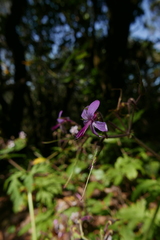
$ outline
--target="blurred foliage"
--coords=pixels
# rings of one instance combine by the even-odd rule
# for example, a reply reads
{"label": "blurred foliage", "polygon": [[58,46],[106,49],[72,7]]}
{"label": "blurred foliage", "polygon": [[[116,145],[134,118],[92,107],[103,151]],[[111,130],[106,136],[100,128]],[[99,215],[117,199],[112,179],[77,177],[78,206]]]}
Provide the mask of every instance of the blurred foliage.
{"label": "blurred foliage", "polygon": [[[132,135],[124,138],[118,133],[122,127],[128,126],[130,119],[127,112],[121,117],[121,112],[119,112],[116,118],[112,120],[117,128],[108,134],[109,138],[104,139],[103,144],[101,139],[94,136],[90,131],[81,139],[77,140],[70,134],[68,129],[66,133],[58,129],[54,132],[54,139],[53,143],[44,143],[50,145],[52,153],[47,157],[43,157],[38,149],[31,147],[30,157],[20,153],[26,148],[27,140],[24,134],[20,134],[20,137],[14,140],[3,143],[3,147],[0,153],[2,161],[8,161],[12,166],[7,174],[3,174],[4,189],[13,205],[13,218],[18,214],[22,214],[21,222],[10,219],[10,221],[2,221],[1,226],[8,231],[12,231],[13,236],[23,236],[24,238],[29,235],[31,226],[27,216],[28,208],[27,193],[32,192],[36,223],[37,239],[101,239],[105,240],[107,237],[119,240],[128,239],[159,239],[159,233],[160,221],[159,198],[160,189],[159,174],[160,167],[159,160],[160,156],[149,148],[144,144],[139,145],[135,142],[136,138]],[[141,110],[135,113],[134,124],[138,124],[141,119],[143,113]],[[84,197],[81,199],[92,164],[94,165],[92,173],[88,183]],[[96,148],[101,149],[94,163],[93,163],[94,155]],[[17,160],[22,157],[29,160],[20,165]],[[129,105],[125,105],[127,110]],[[55,141],[58,143],[55,147]]]}

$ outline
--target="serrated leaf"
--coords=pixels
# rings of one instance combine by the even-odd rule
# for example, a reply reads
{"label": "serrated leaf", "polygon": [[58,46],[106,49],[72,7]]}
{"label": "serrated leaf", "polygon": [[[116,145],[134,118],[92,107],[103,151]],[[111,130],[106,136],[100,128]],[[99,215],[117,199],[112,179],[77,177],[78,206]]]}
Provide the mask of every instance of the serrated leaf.
{"label": "serrated leaf", "polygon": [[51,206],[53,199],[53,194],[44,190],[39,190],[36,195],[36,200],[47,206]]}

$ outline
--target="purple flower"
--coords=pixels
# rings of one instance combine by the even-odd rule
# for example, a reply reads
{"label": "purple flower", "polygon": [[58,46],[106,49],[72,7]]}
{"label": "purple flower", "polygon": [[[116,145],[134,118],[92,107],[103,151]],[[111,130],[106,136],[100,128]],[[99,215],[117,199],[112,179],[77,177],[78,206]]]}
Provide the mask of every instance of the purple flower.
{"label": "purple flower", "polygon": [[62,128],[60,129],[64,131],[63,124],[67,122],[73,122],[68,118],[70,117],[61,117],[63,112],[64,111],[60,111],[57,119],[58,124],[52,127],[52,129],[53,131],[59,127]]}
{"label": "purple flower", "polygon": [[92,132],[96,135],[100,137],[102,137],[96,132],[95,128],[96,128],[100,131],[105,132],[109,131],[108,130],[106,123],[104,122],[97,121],[98,116],[97,113],[95,113],[98,108],[100,104],[100,101],[98,100],[96,100],[93,102],[88,106],[84,109],[81,115],[82,119],[83,117],[84,127],[77,133],[76,137],[77,139],[83,136],[90,125],[90,127]]}

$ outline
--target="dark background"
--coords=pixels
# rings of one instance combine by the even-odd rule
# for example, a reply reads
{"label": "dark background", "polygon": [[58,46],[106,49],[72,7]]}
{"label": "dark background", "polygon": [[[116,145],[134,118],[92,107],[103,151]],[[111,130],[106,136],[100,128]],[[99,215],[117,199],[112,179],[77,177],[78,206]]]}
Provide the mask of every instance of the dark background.
{"label": "dark background", "polygon": [[[69,116],[75,121],[82,123],[80,119],[81,110],[92,101],[98,98],[101,102],[101,111],[105,118],[111,109],[115,109],[120,95],[120,88],[122,92],[122,100],[126,102],[129,97],[137,98],[139,94],[139,86],[141,79],[143,83],[143,93],[137,109],[144,109],[144,113],[139,124],[135,130],[141,139],[152,142],[155,148],[158,147],[160,133],[159,122],[159,112],[160,69],[160,52],[157,47],[159,43],[159,17],[160,9],[158,1],[126,0],[70,0],[66,1],[38,0],[17,0],[7,1],[3,0],[1,4],[1,25],[0,36],[1,40],[0,97],[0,129],[1,137],[6,140],[18,136],[19,132],[23,130],[27,133],[29,143],[35,145],[47,154],[49,149],[41,143],[52,139],[51,127],[56,124],[57,115],[60,110],[64,110],[64,116]],[[133,33],[137,31],[141,34],[139,38]]]}

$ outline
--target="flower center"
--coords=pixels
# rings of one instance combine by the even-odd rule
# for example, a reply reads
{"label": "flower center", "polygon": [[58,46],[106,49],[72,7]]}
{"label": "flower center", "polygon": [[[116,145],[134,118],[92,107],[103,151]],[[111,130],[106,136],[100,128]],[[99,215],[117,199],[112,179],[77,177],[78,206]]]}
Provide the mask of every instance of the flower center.
{"label": "flower center", "polygon": [[94,113],[94,115],[92,119],[92,121],[95,121],[97,118],[97,113]]}

